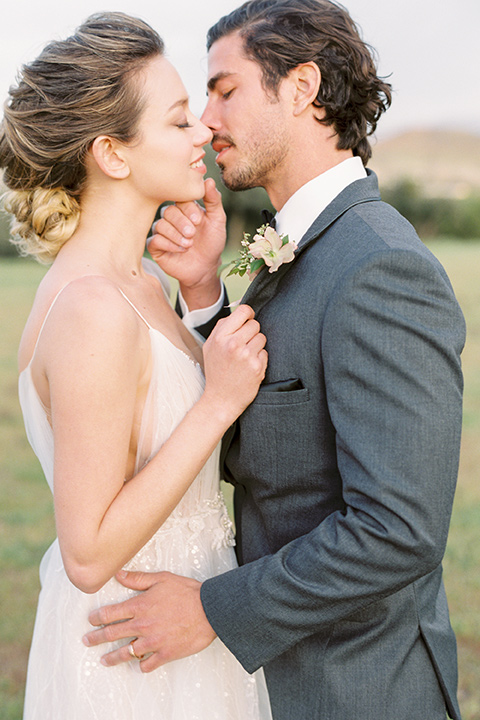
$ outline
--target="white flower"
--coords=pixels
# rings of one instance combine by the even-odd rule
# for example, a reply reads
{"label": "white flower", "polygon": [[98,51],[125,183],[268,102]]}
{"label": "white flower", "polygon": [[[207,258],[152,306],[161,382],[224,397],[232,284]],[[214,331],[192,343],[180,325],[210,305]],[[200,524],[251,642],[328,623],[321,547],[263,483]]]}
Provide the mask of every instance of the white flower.
{"label": "white flower", "polygon": [[272,227],[268,226],[265,230],[263,235],[257,234],[253,237],[254,242],[249,245],[249,250],[253,257],[259,259],[261,258],[269,268],[270,273],[276,272],[282,264],[292,262],[295,256],[294,252],[298,246],[288,241],[284,243],[282,239]]}
{"label": "white flower", "polygon": [[263,225],[259,229],[251,242],[249,233],[245,233],[241,242],[241,249],[238,258],[233,261],[222,266],[219,271],[231,265],[232,267],[228,275],[237,274],[243,276],[246,272],[251,280],[264,265],[268,266],[270,273],[276,272],[282,264],[292,262],[295,257],[296,243],[290,242],[287,235],[279,235],[270,225]]}

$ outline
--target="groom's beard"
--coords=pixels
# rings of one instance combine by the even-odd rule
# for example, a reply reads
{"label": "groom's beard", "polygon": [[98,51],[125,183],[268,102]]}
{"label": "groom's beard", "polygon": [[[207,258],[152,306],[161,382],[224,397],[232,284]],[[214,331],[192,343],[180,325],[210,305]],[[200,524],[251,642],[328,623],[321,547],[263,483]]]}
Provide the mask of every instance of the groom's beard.
{"label": "groom's beard", "polygon": [[229,190],[236,191],[251,189],[257,187],[265,187],[270,176],[277,171],[281,163],[287,155],[288,146],[277,138],[263,139],[254,139],[246,145],[243,151],[239,151],[238,147],[229,136],[221,135],[213,135],[212,145],[217,141],[226,143],[232,147],[237,155],[237,159],[232,158],[231,163],[217,163],[224,184]]}

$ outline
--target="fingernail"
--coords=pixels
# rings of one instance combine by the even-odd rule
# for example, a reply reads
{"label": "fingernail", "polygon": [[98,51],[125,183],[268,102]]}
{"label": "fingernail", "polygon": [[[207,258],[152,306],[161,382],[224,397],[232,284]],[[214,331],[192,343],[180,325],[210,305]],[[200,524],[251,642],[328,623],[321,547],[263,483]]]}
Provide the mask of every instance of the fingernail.
{"label": "fingernail", "polygon": [[108,667],[108,664],[104,658],[103,657],[100,659],[100,663],[104,666]]}
{"label": "fingernail", "polygon": [[190,247],[192,243],[191,239],[190,239],[183,237],[182,236],[181,242],[182,246],[186,247]]}
{"label": "fingernail", "polygon": [[127,573],[128,572],[123,569],[122,569],[117,572],[118,577],[119,576],[126,577]]}
{"label": "fingernail", "polygon": [[190,226],[186,226],[183,228],[183,232],[184,238],[193,236],[194,232],[194,228],[193,230]]}
{"label": "fingernail", "polygon": [[191,215],[191,218],[190,218],[193,223],[196,223],[200,221],[200,216],[197,214],[195,213]]}
{"label": "fingernail", "polygon": [[87,647],[91,645],[90,644],[88,637],[85,635],[82,639],[82,641]]}

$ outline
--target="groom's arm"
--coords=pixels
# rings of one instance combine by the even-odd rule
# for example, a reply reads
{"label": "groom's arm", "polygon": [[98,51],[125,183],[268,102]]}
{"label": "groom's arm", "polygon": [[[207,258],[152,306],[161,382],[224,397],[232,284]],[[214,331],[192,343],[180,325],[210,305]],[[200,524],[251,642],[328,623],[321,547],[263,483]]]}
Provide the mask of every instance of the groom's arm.
{"label": "groom's arm", "polygon": [[220,195],[212,179],[208,179],[205,183],[204,209],[195,202],[187,202],[170,205],[164,210],[162,218],[155,223],[153,236],[149,240],[148,249],[153,259],[165,273],[179,281],[179,296],[176,306],[177,311],[188,327],[194,328],[206,338],[218,320],[229,314],[228,299],[225,289],[218,276],[218,270],[226,238],[226,219]]}
{"label": "groom's arm", "polygon": [[202,604],[213,629],[250,673],[312,634],[324,633],[353,614],[393,594],[439,567],[446,544],[457,474],[462,414],[462,380],[460,356],[464,341],[465,323],[447,279],[431,261],[408,251],[392,251],[373,257],[346,280],[331,299],[325,318],[321,342],[328,407],[337,434],[336,449],[345,509],[328,515],[313,531],[289,543],[281,551],[204,582],[201,589]]}

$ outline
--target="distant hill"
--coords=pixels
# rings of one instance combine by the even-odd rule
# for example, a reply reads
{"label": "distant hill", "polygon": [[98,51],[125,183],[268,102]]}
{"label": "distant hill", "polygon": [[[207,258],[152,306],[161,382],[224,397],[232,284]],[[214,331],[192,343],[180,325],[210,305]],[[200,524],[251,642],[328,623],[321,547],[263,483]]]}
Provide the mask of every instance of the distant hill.
{"label": "distant hill", "polygon": [[450,197],[463,198],[472,195],[480,196],[480,135],[450,131],[410,131],[373,145],[373,155],[369,165],[379,176],[380,186],[388,187],[407,177],[420,185],[424,194],[433,197]]}

